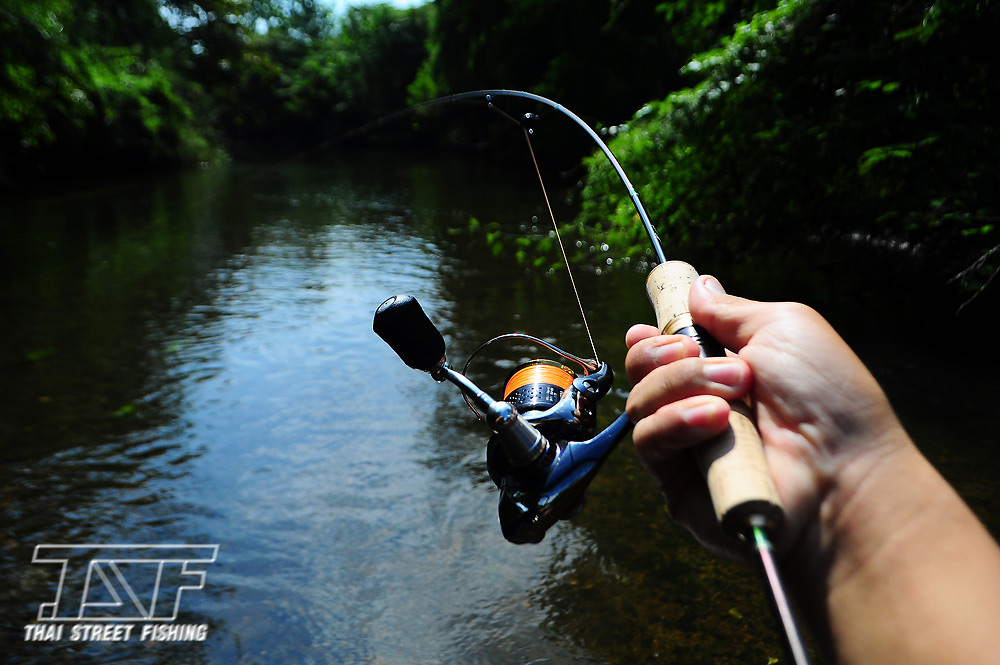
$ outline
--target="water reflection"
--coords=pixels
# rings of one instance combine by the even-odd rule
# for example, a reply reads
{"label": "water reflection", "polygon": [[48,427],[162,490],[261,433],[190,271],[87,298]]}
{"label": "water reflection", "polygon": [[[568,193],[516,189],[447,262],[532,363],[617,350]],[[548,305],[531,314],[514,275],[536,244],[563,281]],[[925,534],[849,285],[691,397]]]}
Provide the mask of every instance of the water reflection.
{"label": "water reflection", "polygon": [[[591,486],[589,508],[572,524],[561,524],[536,548],[504,544],[496,524],[496,494],[482,464],[486,435],[453,389],[405,367],[371,331],[371,314],[384,297],[414,292],[447,337],[450,357],[459,362],[487,338],[513,329],[533,333],[585,355],[589,346],[565,278],[532,276],[461,230],[473,216],[515,229],[543,211],[532,175],[443,160],[409,161],[398,155],[353,155],[264,169],[242,166],[125,182],[6,204],[0,249],[0,308],[10,325],[0,326],[0,512],[0,606],[9,662],[60,662],[66,658],[138,662],[529,663],[761,661],[778,654],[756,579],[705,554],[667,520],[662,503],[625,443]],[[208,570],[206,589],[185,599],[186,620],[211,624],[207,642],[174,645],[24,644],[23,628],[54,591],[49,572],[29,563],[36,543],[219,543],[219,561]],[[623,407],[624,328],[649,316],[640,274],[577,275],[600,355],[619,373],[618,388],[601,406],[605,424]],[[958,408],[966,444],[932,429],[938,458],[988,515],[999,504],[995,490],[982,484],[982,469],[997,465],[994,445],[985,440],[980,400]],[[916,424],[931,421],[924,405],[956,389],[952,360],[907,367],[880,346],[873,363]],[[498,391],[489,374],[511,358],[483,359],[483,386]],[[909,393],[921,371],[937,388]],[[983,400],[996,398],[995,388],[979,387]]]}
{"label": "water reflection", "polygon": [[[463,281],[464,257],[443,261],[441,212],[453,214],[438,198],[453,189],[433,168],[355,159],[349,162],[292,166],[261,175],[235,168],[119,185],[16,204],[17,226],[5,225],[4,318],[20,323],[3,331],[4,390],[2,492],[5,546],[2,560],[4,635],[13,639],[12,661],[60,660],[68,649],[81,659],[137,661],[435,662],[449,656],[475,662],[586,661],[586,654],[570,643],[554,647],[523,587],[538,585],[550,549],[523,550],[503,544],[496,526],[495,499],[482,468],[482,435],[426,377],[405,368],[371,332],[371,314],[385,296],[404,291],[418,292],[449,335],[464,339],[467,332],[450,322],[454,305],[439,292],[442,281]],[[208,572],[208,587],[185,602],[186,618],[212,624],[208,642],[152,649],[140,644],[44,645],[19,641],[40,604],[54,594],[55,580],[30,562],[33,545],[49,543],[220,543],[219,561]]]}

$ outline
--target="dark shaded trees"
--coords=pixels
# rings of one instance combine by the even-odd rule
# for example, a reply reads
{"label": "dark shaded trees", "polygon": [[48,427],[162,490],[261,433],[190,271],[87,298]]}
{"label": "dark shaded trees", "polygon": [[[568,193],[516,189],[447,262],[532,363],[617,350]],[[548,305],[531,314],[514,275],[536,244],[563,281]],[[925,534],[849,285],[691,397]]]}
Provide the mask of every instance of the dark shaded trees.
{"label": "dark shaded trees", "polygon": [[313,0],[79,0],[4,0],[0,5],[0,178],[7,181],[51,175],[146,169],[212,159],[243,146],[265,144],[287,150],[322,140],[405,103],[406,89],[424,58],[430,7],[403,11],[380,5],[354,8],[340,21]]}
{"label": "dark shaded trees", "polygon": [[[787,2],[744,23],[719,48],[695,56],[686,68],[694,86],[647,105],[615,138],[612,146],[637,184],[651,215],[671,244],[728,257],[773,254],[820,257],[839,247],[842,276],[851,273],[845,257],[876,254],[873,260],[903,258],[883,265],[931,272],[940,284],[998,243],[1000,135],[995,122],[1000,96],[991,37],[1000,27],[1000,9],[994,4],[955,0],[917,2],[800,0]],[[584,193],[583,228],[607,228],[619,246],[646,247],[635,228],[631,210],[599,157],[594,157]],[[990,261],[966,276],[969,288],[977,288],[991,273]]]}
{"label": "dark shaded trees", "polygon": [[734,0],[714,2],[643,0],[554,0],[543,2],[528,0],[436,0],[429,44],[429,56],[411,90],[415,102],[452,93],[483,88],[509,88],[529,90],[586,112],[604,123],[617,123],[631,116],[646,100],[662,97],[681,86],[679,70],[691,53],[710,47],[738,21],[747,19],[757,10],[773,6],[774,1]]}
{"label": "dark shaded trees", "polygon": [[6,0],[0,12],[0,178],[55,171],[64,162],[100,169],[117,163],[126,168],[135,164],[154,165],[199,157],[209,151],[206,138],[191,121],[191,109],[181,96],[182,80],[172,63],[171,47],[174,34],[160,18],[155,0],[120,0],[109,3],[92,0]]}
{"label": "dark shaded trees", "polygon": [[[147,168],[203,160],[264,144],[289,152],[316,144],[414,101],[484,87],[521,88],[550,97],[604,126],[651,213],[671,245],[728,257],[861,247],[907,258],[912,266],[929,266],[940,281],[985,256],[964,278],[972,290],[986,282],[997,265],[1000,210],[1000,132],[995,125],[1000,97],[992,39],[1000,26],[1000,10],[995,3],[955,0],[907,2],[845,0],[729,1],[664,0],[440,0],[409,11],[378,5],[353,8],[338,20],[313,0],[1,0],[0,13],[0,179],[95,170]],[[588,162],[580,233],[604,235],[615,247],[645,248],[626,201],[600,157]],[[423,121],[425,138],[463,132],[494,147],[502,143],[483,129],[482,115],[451,112],[443,125]],[[546,128],[546,151],[567,153],[561,168],[589,148]]]}

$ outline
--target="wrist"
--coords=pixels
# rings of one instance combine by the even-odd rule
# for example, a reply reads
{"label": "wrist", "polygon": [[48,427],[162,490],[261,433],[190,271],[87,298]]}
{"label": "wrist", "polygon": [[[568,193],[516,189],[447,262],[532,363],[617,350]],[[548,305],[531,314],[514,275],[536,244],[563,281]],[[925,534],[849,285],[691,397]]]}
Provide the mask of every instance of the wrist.
{"label": "wrist", "polygon": [[843,450],[862,451],[845,460],[828,459],[828,470],[818,482],[821,488],[811,515],[807,515],[795,542],[790,544],[783,562],[787,577],[798,605],[812,625],[814,632],[821,642],[829,641],[830,599],[838,588],[860,578],[861,571],[873,569],[880,551],[892,536],[893,527],[911,511],[919,512],[920,496],[914,501],[906,500],[910,490],[923,483],[925,460],[897,422],[877,435],[872,435],[860,446],[845,445]]}
{"label": "wrist", "polygon": [[[800,565],[792,566],[801,609],[813,623],[814,633],[841,663],[868,662],[922,663],[957,662],[989,662],[976,657],[995,653],[1000,646],[995,630],[970,631],[968,620],[982,612],[1000,612],[1000,549],[964,503],[898,426],[840,468],[818,506],[816,519],[796,552]],[[956,635],[963,635],[962,645],[955,644]]]}
{"label": "wrist", "polygon": [[870,446],[865,454],[855,457],[844,464],[820,506],[821,558],[826,564],[827,588],[833,588],[881,564],[881,557],[905,525],[922,517],[941,491],[950,491],[902,429],[884,435],[879,445]]}

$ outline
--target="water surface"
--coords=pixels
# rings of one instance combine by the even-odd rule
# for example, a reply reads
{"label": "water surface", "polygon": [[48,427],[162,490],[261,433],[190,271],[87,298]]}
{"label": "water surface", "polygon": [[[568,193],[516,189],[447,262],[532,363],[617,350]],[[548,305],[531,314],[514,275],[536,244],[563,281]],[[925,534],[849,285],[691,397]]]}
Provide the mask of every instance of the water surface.
{"label": "water surface", "polygon": [[[3,202],[0,383],[0,612],[8,662],[63,662],[70,653],[83,662],[519,663],[766,662],[781,656],[758,584],[751,574],[706,555],[673,525],[627,443],[612,457],[593,486],[588,507],[576,521],[559,525],[538,547],[505,544],[496,523],[496,494],[483,465],[485,434],[454,390],[406,368],[371,331],[371,313],[390,294],[414,293],[447,337],[450,356],[459,363],[485,339],[512,330],[531,332],[586,355],[588,346],[565,276],[527,271],[467,231],[470,219],[499,222],[512,239],[545,215],[533,173],[457,160],[383,153],[352,153],[278,165],[232,165],[174,175],[85,183]],[[184,596],[182,620],[210,625],[207,641],[175,644],[23,642],[24,631],[57,584],[51,568],[30,563],[34,546],[47,543],[217,543],[220,547],[204,589]],[[979,361],[950,352],[946,343],[900,346],[875,313],[872,326],[852,338],[929,454],[994,529],[1000,496],[992,482],[1000,465],[991,428],[998,390]],[[578,277],[599,352],[620,371],[628,324],[650,318],[639,272],[582,270]],[[626,390],[621,370],[617,391],[601,405],[605,424],[620,411]],[[499,372],[519,358],[494,358]]]}

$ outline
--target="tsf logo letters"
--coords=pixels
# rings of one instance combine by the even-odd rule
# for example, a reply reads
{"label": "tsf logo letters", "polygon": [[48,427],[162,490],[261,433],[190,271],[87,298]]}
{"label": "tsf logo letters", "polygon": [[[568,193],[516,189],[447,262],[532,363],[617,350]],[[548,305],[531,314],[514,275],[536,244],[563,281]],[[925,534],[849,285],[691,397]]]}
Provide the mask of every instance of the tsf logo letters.
{"label": "tsf logo letters", "polygon": [[54,601],[39,604],[38,621],[172,621],[177,619],[182,595],[186,591],[203,589],[208,565],[216,561],[219,545],[145,545],[45,544],[35,546],[32,563],[59,566],[59,577]]}

